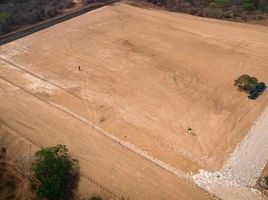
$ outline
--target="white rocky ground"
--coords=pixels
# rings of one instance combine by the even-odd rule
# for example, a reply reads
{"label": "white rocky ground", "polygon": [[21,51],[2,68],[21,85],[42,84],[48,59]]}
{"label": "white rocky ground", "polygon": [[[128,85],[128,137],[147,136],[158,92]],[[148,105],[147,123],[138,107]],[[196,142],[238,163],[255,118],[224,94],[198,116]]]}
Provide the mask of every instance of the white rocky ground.
{"label": "white rocky ground", "polygon": [[218,197],[224,200],[244,200],[267,199],[258,191],[252,188],[256,183],[257,180],[260,175],[262,170],[266,163],[268,158],[268,106],[265,111],[261,115],[252,128],[249,133],[237,147],[230,157],[219,172],[208,172],[201,169],[198,174],[193,175],[193,179],[196,184],[214,194]]}

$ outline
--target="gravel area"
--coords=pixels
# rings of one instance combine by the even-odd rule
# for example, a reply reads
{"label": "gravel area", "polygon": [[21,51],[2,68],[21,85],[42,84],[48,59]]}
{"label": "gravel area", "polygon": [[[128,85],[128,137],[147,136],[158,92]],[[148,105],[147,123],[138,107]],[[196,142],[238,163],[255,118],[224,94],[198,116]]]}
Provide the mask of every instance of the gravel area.
{"label": "gravel area", "polygon": [[251,129],[249,133],[237,147],[220,171],[216,172],[211,172],[200,170],[198,174],[193,175],[193,179],[196,184],[214,194],[218,197],[228,200],[235,199],[268,199],[263,197],[260,192],[252,188],[256,183],[257,180],[261,173],[261,172],[267,161],[268,155],[268,106],[255,123]]}

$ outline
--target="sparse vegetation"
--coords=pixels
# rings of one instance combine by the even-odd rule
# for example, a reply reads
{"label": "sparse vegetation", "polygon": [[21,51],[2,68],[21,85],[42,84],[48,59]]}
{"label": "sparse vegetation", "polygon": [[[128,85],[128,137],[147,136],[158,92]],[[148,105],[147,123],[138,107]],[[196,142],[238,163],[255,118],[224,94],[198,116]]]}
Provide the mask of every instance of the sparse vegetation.
{"label": "sparse vegetation", "polygon": [[[31,189],[29,180],[27,177],[29,173],[18,167],[16,163],[8,157],[6,148],[0,146],[0,200],[5,200],[12,199],[23,200],[25,199],[30,200],[34,199],[59,200],[61,199],[68,200],[72,199],[77,200],[102,200],[102,196],[95,195],[90,198],[85,199],[79,195],[79,193],[72,194],[77,183],[78,179],[78,170],[77,165],[69,156],[67,148],[63,145],[57,145],[57,146],[44,149],[36,152],[35,159],[32,169],[34,174],[30,178],[34,190]],[[40,197],[36,196],[36,192]]]}
{"label": "sparse vegetation", "polygon": [[268,0],[172,0],[174,1],[166,0],[148,0],[146,1],[151,2],[157,5],[163,6],[173,11],[185,12],[194,15],[205,17],[224,19],[232,19],[236,21],[259,20],[264,19],[266,15],[265,12],[268,12]]}
{"label": "sparse vegetation", "polygon": [[268,190],[268,176],[262,176],[264,177],[260,177],[258,180],[258,185],[262,188],[260,189],[267,190]]}
{"label": "sparse vegetation", "polygon": [[43,149],[37,152],[36,153],[34,162],[32,166],[33,174],[31,180],[33,188],[41,198],[45,198],[49,200],[65,200],[73,198],[73,192],[77,185],[78,179],[78,172],[77,167],[74,162],[70,157],[67,150],[66,146],[62,145],[56,145],[58,146]]}
{"label": "sparse vegetation", "polygon": [[250,77],[249,75],[243,74],[245,75],[241,75],[237,80],[236,78],[234,85],[238,87],[241,91],[249,92],[256,88],[256,87],[258,83],[258,79],[254,77]]}
{"label": "sparse vegetation", "polygon": [[213,0],[213,1],[216,5],[216,7],[222,7],[227,6],[230,2],[230,0]]}
{"label": "sparse vegetation", "polygon": [[268,178],[267,174],[262,176],[258,179],[257,183],[256,188],[257,189],[265,196],[268,197]]}
{"label": "sparse vegetation", "polygon": [[255,7],[252,0],[244,0],[242,4],[243,9],[247,11],[252,11],[257,8]]}
{"label": "sparse vegetation", "polygon": [[10,0],[8,1],[0,1],[0,35],[6,33],[10,31],[14,28],[18,26],[22,26],[27,24],[31,24],[53,17],[61,12],[63,9],[71,7],[73,4],[72,0],[60,0],[62,1],[54,0]]}
{"label": "sparse vegetation", "polygon": [[0,35],[2,31],[3,32],[7,32],[10,31],[11,26],[12,18],[11,14],[5,12],[1,12],[3,13],[0,13]]}
{"label": "sparse vegetation", "polygon": [[18,167],[14,161],[9,158],[5,147],[0,147],[0,200],[26,200],[24,199],[31,200],[36,199],[33,191],[31,190],[30,185],[28,179],[24,176],[23,171],[19,168]]}
{"label": "sparse vegetation", "polygon": [[264,179],[264,185],[265,183],[267,190],[268,188],[268,176],[265,176]]}

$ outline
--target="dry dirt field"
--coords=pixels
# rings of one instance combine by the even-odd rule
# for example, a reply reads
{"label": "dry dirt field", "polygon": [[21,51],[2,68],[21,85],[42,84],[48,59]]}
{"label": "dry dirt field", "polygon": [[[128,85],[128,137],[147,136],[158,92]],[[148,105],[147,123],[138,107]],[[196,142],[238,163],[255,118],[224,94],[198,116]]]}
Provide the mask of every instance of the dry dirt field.
{"label": "dry dirt field", "polygon": [[25,199],[30,200],[36,199],[33,193],[30,188],[30,184],[26,177],[23,174],[16,166],[12,160],[7,157],[5,152],[3,152],[1,146],[0,149],[0,199],[3,200],[10,200],[14,199],[19,200]]}
{"label": "dry dirt field", "polygon": [[[122,3],[117,3],[85,14],[0,47],[0,145],[8,145],[12,156],[22,158],[32,153],[33,149],[60,143],[67,144],[73,155],[79,159],[84,179],[96,185],[107,194],[114,196],[124,195],[130,199],[211,199],[209,195],[189,182],[176,176],[155,164],[161,161],[182,172],[196,172],[201,168],[207,170],[218,170],[247,133],[254,122],[267,105],[268,99],[267,91],[255,101],[250,100],[233,86],[234,79],[245,73],[256,77],[260,80],[268,83],[268,27],[222,21],[135,7]],[[142,155],[148,153],[147,159],[139,155],[139,151]],[[86,194],[87,187],[83,186],[82,193]],[[192,128],[192,133],[186,130]]]}

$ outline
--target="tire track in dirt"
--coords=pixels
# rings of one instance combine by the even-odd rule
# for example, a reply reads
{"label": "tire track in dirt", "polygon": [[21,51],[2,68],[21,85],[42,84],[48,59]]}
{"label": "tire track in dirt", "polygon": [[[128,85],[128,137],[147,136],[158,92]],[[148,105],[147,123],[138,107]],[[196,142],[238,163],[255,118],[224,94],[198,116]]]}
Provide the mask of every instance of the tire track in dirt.
{"label": "tire track in dirt", "polygon": [[145,151],[128,142],[122,140],[118,138],[112,134],[102,129],[93,123],[84,118],[80,116],[79,116],[68,109],[48,101],[37,95],[30,92],[18,85],[12,82],[1,76],[0,77],[0,78],[13,85],[30,95],[44,102],[49,105],[54,107],[59,110],[80,121],[90,126],[96,131],[107,137],[113,141],[114,142],[122,146],[126,149],[140,156],[163,169],[175,175],[180,178],[185,178],[185,180],[191,181],[190,176],[186,174],[178,169],[154,157],[150,155]]}
{"label": "tire track in dirt", "polygon": [[[88,73],[90,72],[86,72],[85,78],[82,84],[82,89],[81,94],[83,98],[83,101],[86,107],[86,109],[88,113],[88,121],[91,121],[92,123],[96,123],[96,108],[91,99],[92,98],[88,98],[87,90],[88,78]],[[90,107],[93,109],[93,115],[91,112]],[[90,105],[91,106],[89,107],[87,102],[89,101]]]}
{"label": "tire track in dirt", "polygon": [[[183,93],[186,95],[194,92],[196,96],[197,99],[202,99],[205,101],[210,101],[210,99],[203,96],[199,94],[193,90],[193,87],[186,87],[190,84],[192,85],[197,84],[197,80],[201,77],[197,74],[189,70],[185,69],[187,71],[182,71],[182,70],[174,72],[173,73],[171,69],[166,69],[166,60],[164,60],[160,55],[157,59],[158,63],[157,63],[160,67],[160,68],[168,70],[173,75],[174,83],[175,81],[177,87],[175,88],[171,87],[166,90],[165,94],[173,96],[177,96],[178,94]],[[181,149],[176,148],[175,145],[166,141],[158,134],[151,133],[150,137],[154,138],[158,142],[167,149],[171,150],[176,153],[176,154],[185,156],[198,163],[204,166],[205,160],[206,159],[202,159],[196,158],[185,150],[183,148]],[[123,44],[125,42],[123,41],[128,41],[128,37],[126,37],[126,30],[124,30],[124,26],[123,19],[120,15],[121,15],[120,11],[115,8],[113,9],[118,13],[116,17],[114,22],[113,29],[114,35],[118,37],[119,38],[119,42]],[[198,143],[200,147],[200,151],[203,152],[207,152],[206,144],[202,143],[199,137],[198,139]],[[180,84],[177,83],[176,82],[176,74],[180,74]],[[153,52],[153,48],[149,47],[146,47],[150,50]],[[134,33],[132,32],[128,32],[129,35],[134,35]],[[116,46],[116,44],[112,44],[112,46]],[[198,77],[194,79],[192,77]],[[191,77],[189,78],[185,79],[187,78],[185,77]],[[184,84],[182,86],[181,83],[182,83]],[[188,75],[191,74],[190,76]],[[146,76],[149,77],[151,76]]]}
{"label": "tire track in dirt", "polygon": [[[85,62],[89,62],[91,64],[95,66],[107,65],[109,64],[105,61],[100,59],[91,58],[91,60],[84,59],[79,56],[74,55],[62,50],[55,49],[52,47],[50,47],[50,50],[54,50],[55,52],[59,52],[83,61]],[[195,159],[191,156],[187,154],[188,155],[186,155],[186,151],[184,151],[180,149],[175,148],[173,144],[168,143],[163,140],[159,139],[159,135],[155,136],[156,135],[152,135],[153,138],[157,138],[158,143],[159,142],[167,148],[174,151],[176,153],[182,154],[183,155],[190,156],[193,160],[199,163],[202,162],[202,163],[204,162],[200,160],[195,158]],[[115,34],[120,36],[120,40],[121,42],[125,41],[123,31],[121,31],[123,28],[122,18],[119,15],[115,17],[114,29]],[[89,114],[89,120],[93,122],[94,123],[96,123],[96,109],[94,105],[90,99],[87,93],[82,91],[82,98],[86,103],[85,99],[89,101],[90,105],[93,109],[94,114],[92,114],[88,106],[87,104],[86,106],[86,110],[88,110]],[[86,88],[88,77],[88,73],[90,72],[86,72],[87,76],[85,79],[87,80],[82,83],[82,90],[86,91],[87,86]],[[174,92],[179,93],[179,90],[174,90],[172,93]],[[111,70],[110,73],[111,75],[115,75],[114,74]],[[97,37],[97,35],[93,35],[92,38]],[[116,46],[116,44],[111,44],[112,46]],[[168,90],[167,93],[169,93]],[[79,48],[82,49],[84,48]]]}
{"label": "tire track in dirt", "polygon": [[[181,172],[175,168],[166,164],[159,160],[152,157],[145,152],[141,150],[140,150],[133,145],[118,139],[109,133],[106,132],[101,130],[101,129],[82,117],[78,116],[67,109],[63,107],[61,107],[51,102],[49,102],[28,91],[23,88],[0,76],[0,78],[9,83],[29,94],[50,105],[51,105],[77,119],[85,123],[86,123],[98,132],[113,138],[113,141],[115,141],[122,146],[125,147],[125,150],[129,150],[139,155],[152,162],[156,165],[172,173],[181,178],[181,175],[185,176],[186,175],[182,172]],[[108,194],[113,197],[119,197],[106,186],[98,182],[92,177],[82,172],[81,176],[86,179],[90,181],[102,189]],[[24,138],[28,141],[41,148],[42,148],[41,144],[35,142],[28,137],[21,135]]]}
{"label": "tire track in dirt", "polygon": [[118,196],[113,192],[106,186],[102,184],[97,181],[92,177],[86,174],[82,171],[80,174],[80,176],[84,178],[97,186],[101,189],[113,199],[114,198],[119,198],[117,199],[121,198]]}
{"label": "tire track in dirt", "polygon": [[[119,37],[119,42],[123,42],[126,40],[123,29],[124,25],[123,20],[120,15],[121,14],[119,14],[115,16],[115,18],[113,26],[113,31],[115,35]],[[193,156],[187,154],[187,152],[176,148],[175,147],[173,144],[166,142],[165,141],[163,138],[159,138],[158,136],[152,135],[152,137],[156,139],[162,145],[180,155],[187,155],[191,158],[198,163],[204,163],[203,161],[193,157]],[[96,111],[95,107],[88,97],[88,95],[86,92],[82,94],[83,98],[84,99],[85,99],[86,109],[88,110],[89,116],[92,116],[92,113],[88,107],[86,99],[87,100],[89,100],[90,106],[94,108],[93,110],[94,114],[93,115],[94,116],[93,118],[89,117],[90,120],[88,120],[94,124],[96,124]],[[100,59],[93,58],[88,62],[90,62],[94,64],[95,66],[106,65],[110,64],[102,59]],[[82,84],[83,86],[83,90],[85,91],[87,90],[88,74],[90,72],[86,72],[86,77]],[[111,46],[117,46],[117,44],[112,43]],[[115,74],[111,72],[110,74],[113,75]],[[74,55],[68,54],[71,56],[73,56]],[[92,59],[95,61],[93,63]],[[96,37],[95,35],[92,37]],[[178,93],[180,92],[178,91],[177,91]]]}
{"label": "tire track in dirt", "polygon": [[18,135],[25,140],[31,144],[37,147],[42,148],[44,147],[38,142],[27,136],[20,131],[14,129],[10,126],[9,125],[6,121],[0,120],[1,127],[1,129],[3,125],[4,126],[11,130],[14,133]]}
{"label": "tire track in dirt", "polygon": [[0,61],[1,60],[13,66],[14,67],[19,69],[26,73],[31,75],[38,79],[39,79],[52,85],[64,91],[73,96],[74,96],[79,99],[82,100],[82,98],[77,95],[74,94],[64,88],[59,85],[52,82],[34,73],[15,63],[8,60],[2,57],[0,57]]}
{"label": "tire track in dirt", "polygon": [[[44,148],[44,146],[38,142],[27,136],[21,132],[12,128],[6,121],[0,120],[1,128],[4,126],[11,130],[14,134],[18,135],[30,144],[40,149]],[[108,187],[101,183],[91,176],[87,174],[82,171],[80,174],[81,177],[84,178],[94,184],[105,192],[105,193],[114,198],[120,198],[120,196],[118,196],[108,188]],[[33,96],[46,103],[51,105],[56,106],[55,104],[51,104],[43,99],[38,97],[38,96],[31,93],[15,84],[8,80],[0,76],[1,79],[11,84],[20,89],[24,92]],[[21,160],[24,160],[24,158],[21,158]],[[57,108],[59,109],[58,106]]]}
{"label": "tire track in dirt", "polygon": [[[173,151],[177,154],[186,156],[190,158],[194,161],[198,163],[204,163],[204,160],[201,160],[197,158],[195,158],[184,150],[176,148],[173,144],[169,143],[164,140],[161,139],[161,136],[152,133],[151,137],[156,139],[156,141],[165,146],[165,148],[169,149]],[[126,39],[124,29],[124,25],[122,17],[118,14],[114,17],[113,30],[114,34],[119,38],[119,43],[123,43]],[[108,62],[102,59],[97,59],[93,57],[89,60],[85,59],[80,56],[69,53],[66,51],[55,49],[51,46],[50,49],[55,51],[56,52],[60,52],[67,55],[91,64],[98,67],[101,71],[102,70],[100,66],[104,65],[109,66]],[[89,114],[89,119],[91,122],[96,124],[96,117],[91,118],[93,117],[91,115],[96,116],[96,109],[94,105],[90,99],[87,94],[82,91],[82,95],[85,103],[86,109],[88,110]],[[83,85],[82,87],[85,92],[87,89],[87,84],[88,80],[89,72],[86,72],[87,74],[85,79],[82,84]],[[92,114],[90,110],[86,104],[88,103],[84,100],[86,99],[89,101],[90,105],[93,109],[94,114]],[[180,89],[175,89],[177,90],[167,91],[168,94],[171,93],[174,95],[174,93],[181,93]],[[118,46],[118,44],[116,43],[108,43],[110,44],[106,46]],[[110,76],[114,76],[114,72],[113,71],[109,71]],[[94,38],[98,36],[94,34],[90,36],[92,37],[90,38]],[[185,92],[190,92],[186,89],[184,89]],[[205,147],[205,145],[202,145],[203,150]],[[79,49],[83,50],[83,46]],[[165,65],[161,64],[161,66],[165,67]],[[105,44],[107,43],[103,42],[101,43]],[[187,76],[183,76],[181,77],[185,77]],[[190,79],[191,81],[192,83],[192,79]],[[181,89],[184,87],[180,87]],[[107,70],[106,73],[108,72]],[[200,139],[199,142],[200,144]]]}

